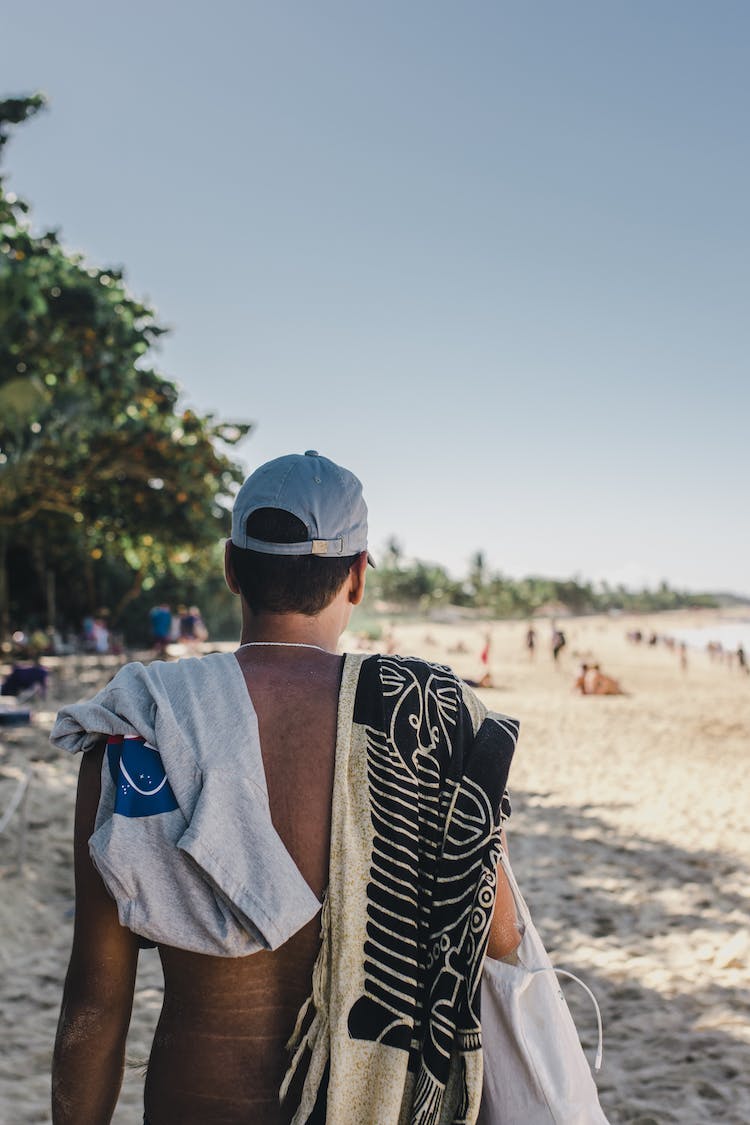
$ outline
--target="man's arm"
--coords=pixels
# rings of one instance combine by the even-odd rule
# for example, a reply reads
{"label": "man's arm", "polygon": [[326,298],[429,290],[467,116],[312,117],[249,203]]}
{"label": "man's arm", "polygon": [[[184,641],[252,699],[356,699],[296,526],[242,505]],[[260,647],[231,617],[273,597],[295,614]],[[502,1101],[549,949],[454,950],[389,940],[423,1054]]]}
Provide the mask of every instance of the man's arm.
{"label": "man's arm", "polygon": [[114,1112],[122,1080],[125,1044],[131,1013],[138,953],[138,938],[119,924],[117,910],[89,856],[88,841],[93,832],[100,793],[101,771],[105,746],[82,754],[75,817],[74,858],[76,898],[74,937],[54,1051],[52,1077],[52,1125],[108,1125]]}
{"label": "man's arm", "polygon": [[[512,891],[501,864],[497,866],[497,890],[495,906],[491,925],[487,951],[487,956],[493,959],[513,959],[522,936],[518,928],[516,909]],[[507,853],[507,841],[504,829],[502,835],[503,848]]]}

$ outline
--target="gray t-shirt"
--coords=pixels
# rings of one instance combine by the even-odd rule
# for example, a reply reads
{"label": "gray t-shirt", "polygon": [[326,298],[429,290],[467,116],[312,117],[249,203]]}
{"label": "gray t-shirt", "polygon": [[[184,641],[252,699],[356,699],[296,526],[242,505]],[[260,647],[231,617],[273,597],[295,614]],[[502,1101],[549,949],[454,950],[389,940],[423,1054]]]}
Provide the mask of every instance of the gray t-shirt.
{"label": "gray t-shirt", "polygon": [[50,737],[53,744],[70,752],[87,751],[107,740],[96,826],[89,843],[92,859],[116,904],[121,924],[149,940],[196,952],[224,956],[242,956],[264,949],[276,949],[316,915],[322,905],[300,873],[272,824],[255,711],[234,652],[178,661],[128,664],[91,700],[62,708]]}

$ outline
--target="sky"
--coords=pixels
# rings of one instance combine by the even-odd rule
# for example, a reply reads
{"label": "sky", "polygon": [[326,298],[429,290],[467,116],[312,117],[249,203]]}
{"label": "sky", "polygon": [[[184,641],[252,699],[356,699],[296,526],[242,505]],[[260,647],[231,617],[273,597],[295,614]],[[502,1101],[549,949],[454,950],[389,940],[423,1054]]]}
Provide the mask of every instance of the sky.
{"label": "sky", "polygon": [[228,420],[250,420],[255,428],[237,453],[247,469],[280,454],[314,448],[353,469],[365,485],[373,552],[395,535],[408,555],[441,562],[460,575],[479,549],[491,569],[512,576],[531,574],[750,593],[749,438],[750,7],[742,0],[604,0],[534,1],[377,0],[177,3],[39,2],[6,11],[1,97],[43,89],[50,109],[17,130],[5,153],[8,187],[31,202],[35,226],[60,228],[64,243],[102,266],[123,265],[133,293],[151,300],[171,332],[159,349],[158,367],[183,388],[184,402]]}

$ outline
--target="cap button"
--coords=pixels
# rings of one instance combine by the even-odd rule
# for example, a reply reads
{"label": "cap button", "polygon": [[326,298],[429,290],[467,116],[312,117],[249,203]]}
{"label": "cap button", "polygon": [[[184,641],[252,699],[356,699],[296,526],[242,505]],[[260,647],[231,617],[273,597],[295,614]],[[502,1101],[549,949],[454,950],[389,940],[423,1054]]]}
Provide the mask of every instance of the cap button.
{"label": "cap button", "polygon": [[318,451],[316,450],[307,450],[304,455],[307,456],[314,457],[318,457],[319,455]]}

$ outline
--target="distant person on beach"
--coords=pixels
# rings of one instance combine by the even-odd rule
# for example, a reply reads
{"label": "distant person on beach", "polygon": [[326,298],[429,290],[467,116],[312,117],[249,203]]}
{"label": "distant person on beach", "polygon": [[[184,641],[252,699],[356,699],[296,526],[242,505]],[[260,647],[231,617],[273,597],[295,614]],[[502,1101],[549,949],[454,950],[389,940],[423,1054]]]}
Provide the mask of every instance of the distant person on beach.
{"label": "distant person on beach", "polygon": [[196,649],[202,641],[206,640],[208,635],[200,611],[197,606],[179,607],[179,640],[189,649]]}
{"label": "distant person on beach", "polygon": [[533,659],[535,654],[536,637],[536,633],[532,625],[530,625],[527,630],[525,643],[529,659]]}
{"label": "distant person on beach", "polygon": [[744,648],[741,643],[737,645],[736,655],[739,668],[746,673],[750,672]]}
{"label": "distant person on beach", "polygon": [[36,697],[45,698],[46,694],[49,671],[38,663],[37,661],[31,664],[21,663],[14,663],[10,672],[4,677],[0,690],[0,694],[4,696],[16,696],[20,702],[26,702]]}
{"label": "distant person on beach", "polygon": [[169,604],[161,603],[151,609],[149,615],[153,644],[157,653],[164,653],[169,642],[172,625],[172,614]]}
{"label": "distant person on beach", "polygon": [[196,620],[194,615],[186,606],[180,606],[178,610],[178,632],[179,640],[183,642],[191,642],[195,640],[195,628]]}
{"label": "distant person on beach", "polygon": [[582,663],[580,667],[579,673],[574,683],[574,690],[578,691],[582,694],[586,694],[586,676],[588,672],[589,666],[587,663]]}
{"label": "distant person on beach", "polygon": [[607,675],[602,672],[599,664],[591,664],[583,663],[574,685],[575,689],[584,695],[620,695],[625,694],[619,684],[614,678]]}
{"label": "distant person on beach", "polygon": [[125,666],[94,699],[62,708],[51,736],[56,746],[82,754],[75,826],[76,925],[54,1053],[52,1125],[109,1125],[118,1099],[140,945],[157,943],[164,974],[164,995],[145,1080],[146,1125],[287,1125],[295,1121],[398,1125],[428,1105],[430,1121],[476,1119],[483,1088],[478,986],[485,956],[512,959],[520,940],[513,898],[499,859],[509,806],[505,786],[518,728],[514,719],[494,714],[447,668],[411,657],[337,653],[339,639],[364,593],[367,568],[367,510],[357,477],[314,451],[275,459],[255,470],[235,497],[224,575],[242,608],[242,640],[235,652]]}
{"label": "distant person on beach", "polygon": [[552,631],[551,646],[553,661],[558,662],[559,656],[566,644],[566,638],[562,630],[553,625]]}
{"label": "distant person on beach", "polygon": [[110,650],[109,610],[101,609],[94,620],[91,633],[94,652],[100,655],[107,654]]}
{"label": "distant person on beach", "polygon": [[82,630],[83,646],[85,651],[90,652],[95,651],[95,618],[89,614],[84,617],[82,623]]}
{"label": "distant person on beach", "polygon": [[195,620],[194,629],[196,640],[200,643],[207,641],[209,637],[208,629],[205,623],[201,612],[198,606],[193,606],[189,609]]}
{"label": "distant person on beach", "polygon": [[488,670],[477,680],[467,678],[463,681],[470,687],[475,688],[490,688],[494,687],[491,674]]}

